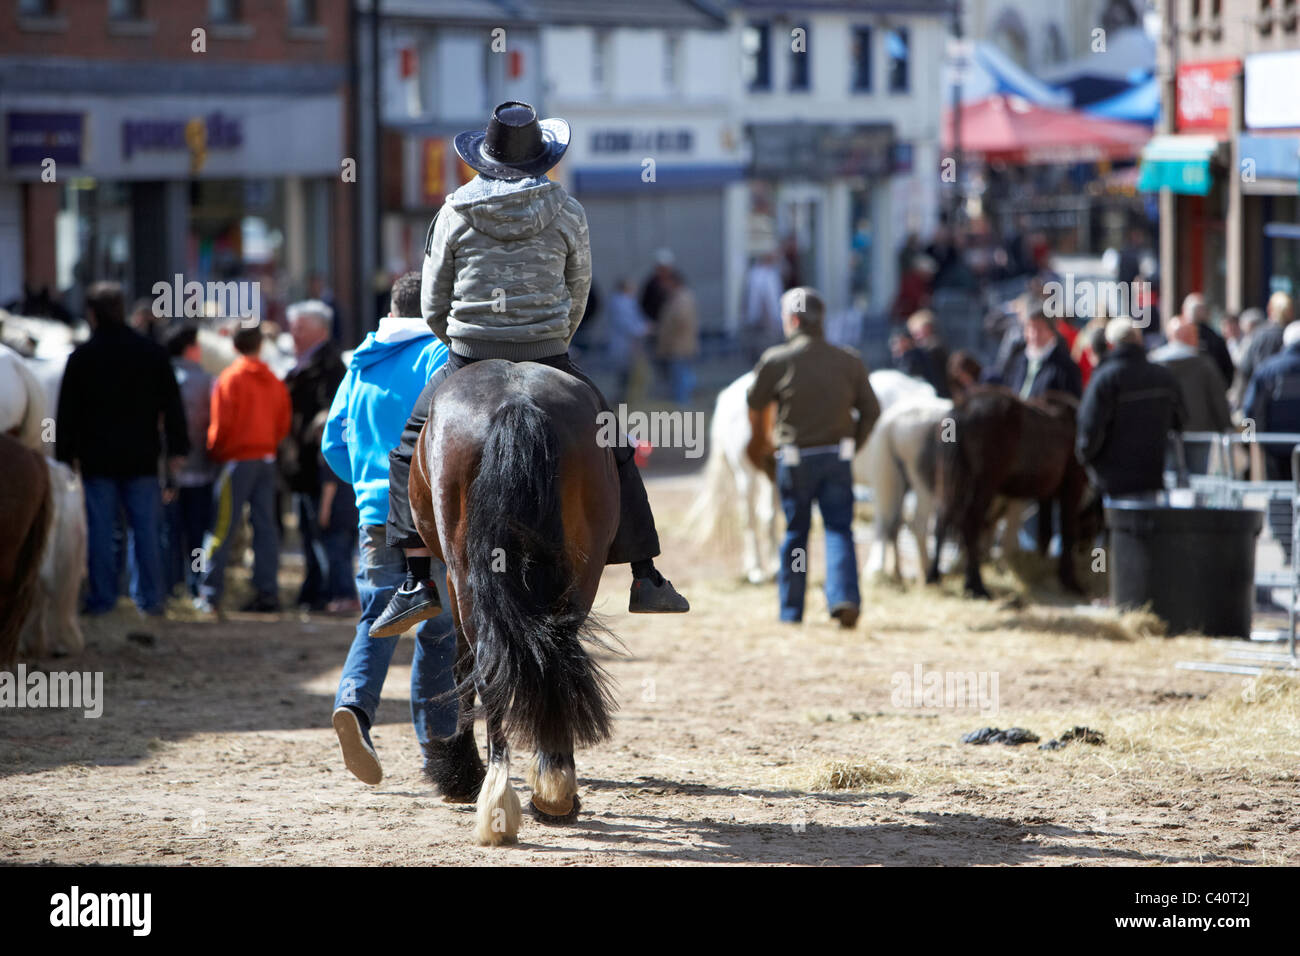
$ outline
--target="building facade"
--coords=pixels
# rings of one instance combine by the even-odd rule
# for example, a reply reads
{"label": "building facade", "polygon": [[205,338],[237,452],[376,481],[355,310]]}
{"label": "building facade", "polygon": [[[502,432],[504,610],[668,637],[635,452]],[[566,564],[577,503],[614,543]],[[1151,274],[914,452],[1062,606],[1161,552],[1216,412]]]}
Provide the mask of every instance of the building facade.
{"label": "building facade", "polygon": [[0,9],[0,303],[23,297],[23,290],[46,288],[78,314],[86,286],[97,279],[121,280],[130,296],[149,296],[154,283],[183,275],[186,281],[261,279],[279,297],[301,293],[316,274],[342,303],[352,294],[351,199],[340,172],[346,154],[349,4],[344,0],[258,4],[213,0],[147,0],[81,3],[64,0],[6,0]]}

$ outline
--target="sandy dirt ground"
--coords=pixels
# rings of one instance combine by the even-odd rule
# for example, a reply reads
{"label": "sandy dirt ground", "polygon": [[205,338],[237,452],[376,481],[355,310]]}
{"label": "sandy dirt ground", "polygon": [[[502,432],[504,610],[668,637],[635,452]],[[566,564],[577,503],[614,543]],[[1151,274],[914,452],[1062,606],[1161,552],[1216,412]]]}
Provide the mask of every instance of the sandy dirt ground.
{"label": "sandy dirt ground", "polygon": [[[48,670],[104,671],[106,704],[97,721],[63,710],[0,710],[0,862],[75,864],[952,864],[1041,865],[1300,863],[1300,688],[1297,681],[1176,670],[1178,660],[1219,658],[1223,645],[1203,638],[1160,638],[1135,623],[1050,603],[963,601],[952,580],[942,589],[871,589],[857,630],[845,633],[827,621],[820,591],[810,593],[807,621],[794,627],[775,623],[775,587],[740,584],[735,550],[689,546],[674,530],[697,487],[694,477],[672,477],[651,483],[669,554],[660,564],[695,604],[689,618],[627,616],[625,567],[609,572],[597,605],[626,645],[626,655],[606,658],[621,704],[612,741],[577,756],[584,811],[576,825],[548,828],[526,817],[517,847],[486,849],[471,843],[472,807],[445,805],[422,776],[407,702],[411,645],[403,641],[391,671],[374,736],[387,776],[372,789],[344,769],[329,721],[334,690],[353,631],[352,623],[320,616],[233,615],[224,624],[175,621],[148,629],[126,609],[90,634],[91,648],[79,659],[39,661]],[[1072,743],[1060,750],[959,743],[961,735],[984,726],[1029,728],[1046,740],[1077,724],[1101,731],[1105,744]],[[997,710],[906,692],[919,673],[983,675]],[[522,799],[525,755],[516,754],[513,769]],[[813,539],[813,575],[821,565],[821,541]]]}

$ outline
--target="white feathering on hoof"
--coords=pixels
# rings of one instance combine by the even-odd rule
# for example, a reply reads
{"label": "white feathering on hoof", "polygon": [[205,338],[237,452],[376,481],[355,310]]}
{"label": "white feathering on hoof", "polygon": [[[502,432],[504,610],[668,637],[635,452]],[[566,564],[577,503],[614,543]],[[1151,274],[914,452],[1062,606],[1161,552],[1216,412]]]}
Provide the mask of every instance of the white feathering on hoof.
{"label": "white feathering on hoof", "polygon": [[516,842],[522,816],[521,804],[510,782],[508,760],[491,760],[481,787],[477,804],[476,830],[479,843],[487,847]]}
{"label": "white feathering on hoof", "polygon": [[550,764],[544,773],[539,772],[539,759],[535,756],[528,766],[527,773],[527,781],[532,791],[532,804],[540,811],[551,816],[565,816],[572,812],[574,804],[573,799],[578,791],[575,769],[571,766],[559,767]]}

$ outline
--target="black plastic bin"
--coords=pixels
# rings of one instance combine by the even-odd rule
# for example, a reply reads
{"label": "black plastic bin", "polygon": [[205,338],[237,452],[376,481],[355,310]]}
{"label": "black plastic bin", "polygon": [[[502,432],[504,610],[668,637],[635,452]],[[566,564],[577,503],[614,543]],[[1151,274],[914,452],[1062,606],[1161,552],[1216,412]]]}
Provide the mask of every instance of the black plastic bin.
{"label": "black plastic bin", "polygon": [[1154,613],[1165,621],[1171,634],[1194,631],[1207,635],[1249,638],[1254,598],[1255,545],[1263,523],[1263,513],[1255,509],[1179,508],[1117,501],[1105,510],[1110,536],[1108,563],[1111,604],[1117,607],[1137,608],[1149,603]]}

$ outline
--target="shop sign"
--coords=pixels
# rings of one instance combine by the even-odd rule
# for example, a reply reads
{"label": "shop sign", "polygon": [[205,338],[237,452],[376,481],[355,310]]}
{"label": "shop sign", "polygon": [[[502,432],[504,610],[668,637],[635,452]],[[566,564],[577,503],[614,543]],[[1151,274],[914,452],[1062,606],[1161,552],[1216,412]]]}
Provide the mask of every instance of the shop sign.
{"label": "shop sign", "polygon": [[1177,71],[1177,122],[1179,130],[1204,130],[1227,131],[1231,121],[1233,79],[1242,66],[1241,60],[1230,60],[1199,62],[1180,65]]}
{"label": "shop sign", "polygon": [[1245,126],[1251,129],[1281,129],[1300,128],[1300,98],[1297,94],[1297,77],[1300,73],[1300,49],[1279,52],[1255,54],[1247,57],[1245,65]]}
{"label": "shop sign", "polygon": [[672,129],[644,130],[625,129],[598,129],[591,132],[590,147],[593,154],[661,155],[667,153],[690,153],[694,147],[694,133],[690,128]]}
{"label": "shop sign", "polygon": [[216,111],[205,117],[193,117],[188,119],[144,120],[124,119],[121,125],[121,144],[123,160],[129,160],[138,152],[174,152],[188,149],[191,157],[191,170],[196,173],[203,168],[208,150],[234,150],[243,146],[243,128],[241,120]]}
{"label": "shop sign", "polygon": [[47,159],[72,166],[81,166],[84,137],[84,113],[10,111],[6,118],[6,138],[9,167],[39,166]]}

